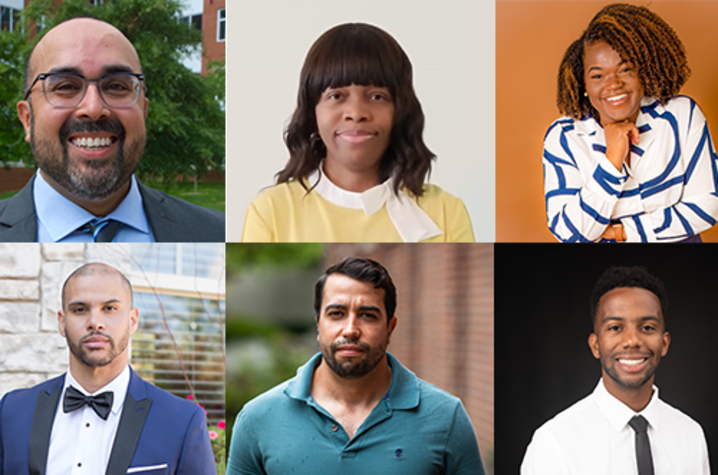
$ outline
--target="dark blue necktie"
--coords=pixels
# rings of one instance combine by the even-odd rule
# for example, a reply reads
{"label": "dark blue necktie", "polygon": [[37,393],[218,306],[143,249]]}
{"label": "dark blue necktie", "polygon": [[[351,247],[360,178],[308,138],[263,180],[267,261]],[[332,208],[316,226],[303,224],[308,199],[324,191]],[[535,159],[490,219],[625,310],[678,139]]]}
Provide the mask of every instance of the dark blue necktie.
{"label": "dark blue necktie", "polygon": [[112,242],[121,224],[120,222],[112,219],[93,219],[83,226],[83,230],[91,234],[94,242]]}

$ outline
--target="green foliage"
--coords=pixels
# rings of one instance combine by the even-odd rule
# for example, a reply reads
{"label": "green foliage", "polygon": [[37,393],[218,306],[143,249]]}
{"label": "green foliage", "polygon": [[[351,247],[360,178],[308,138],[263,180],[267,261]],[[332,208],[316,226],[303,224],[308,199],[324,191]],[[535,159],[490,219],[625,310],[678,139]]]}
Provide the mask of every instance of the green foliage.
{"label": "green foliage", "polygon": [[29,145],[24,141],[25,133],[17,115],[16,105],[22,98],[25,56],[28,50],[27,42],[18,28],[15,32],[0,31],[0,89],[0,161],[19,161],[31,157]]}
{"label": "green foliage", "polygon": [[[181,4],[180,0],[117,0],[105,2],[103,6],[93,7],[85,0],[66,0],[60,5],[53,5],[50,0],[34,0],[22,13],[25,21],[38,19],[44,15],[45,21],[44,33],[58,23],[76,16],[93,16],[112,24],[125,34],[136,48],[142,64],[147,94],[150,101],[147,123],[147,146],[138,171],[141,177],[172,181],[177,175],[202,176],[209,166],[218,169],[223,168],[224,159],[225,115],[223,108],[224,90],[224,71],[221,65],[205,77],[190,71],[181,62],[185,56],[201,49],[202,32],[178,22]],[[23,55],[23,65],[30,50],[26,48]]]}
{"label": "green foliage", "polygon": [[277,267],[288,266],[308,268],[314,267],[319,264],[324,253],[324,244],[309,244],[297,243],[295,244],[254,244],[228,245],[226,261],[228,274],[237,273],[248,267]]}

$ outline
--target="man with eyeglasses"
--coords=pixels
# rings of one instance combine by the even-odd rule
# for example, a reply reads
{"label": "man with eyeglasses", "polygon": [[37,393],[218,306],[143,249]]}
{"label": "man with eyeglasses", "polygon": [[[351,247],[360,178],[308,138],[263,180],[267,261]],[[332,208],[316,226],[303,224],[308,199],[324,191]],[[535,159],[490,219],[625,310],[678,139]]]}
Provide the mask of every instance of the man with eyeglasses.
{"label": "man with eyeglasses", "polygon": [[146,138],[145,122],[149,101],[145,96],[143,75],[138,55],[131,43],[119,30],[105,22],[91,18],[76,18],[64,22],[49,31],[36,45],[26,67],[24,100],[18,103],[18,113],[39,168],[32,180],[14,197],[0,202],[0,242],[223,242],[225,238],[224,213],[196,206],[143,185],[133,176],[143,154]]}

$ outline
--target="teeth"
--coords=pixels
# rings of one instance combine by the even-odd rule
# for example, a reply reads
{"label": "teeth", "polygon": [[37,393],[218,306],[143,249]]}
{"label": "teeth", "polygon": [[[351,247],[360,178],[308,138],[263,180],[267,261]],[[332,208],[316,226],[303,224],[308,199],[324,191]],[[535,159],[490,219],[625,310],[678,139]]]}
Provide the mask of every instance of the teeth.
{"label": "teeth", "polygon": [[84,148],[103,148],[111,145],[112,139],[107,137],[99,138],[91,138],[83,137],[78,139],[75,139],[71,142],[76,146]]}
{"label": "teeth", "polygon": [[624,94],[626,93],[620,95],[607,98],[605,99],[610,102],[614,102],[619,101],[626,97],[627,97],[628,94]]}
{"label": "teeth", "polygon": [[618,361],[622,364],[630,366],[635,365],[637,365],[645,361],[645,357],[641,359],[636,360],[630,359],[619,359]]}

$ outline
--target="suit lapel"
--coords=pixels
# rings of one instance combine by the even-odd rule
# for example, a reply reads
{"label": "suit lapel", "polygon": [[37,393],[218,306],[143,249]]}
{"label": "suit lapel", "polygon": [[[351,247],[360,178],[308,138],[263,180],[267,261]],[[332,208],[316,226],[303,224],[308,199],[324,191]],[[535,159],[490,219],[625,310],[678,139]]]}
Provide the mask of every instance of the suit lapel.
{"label": "suit lapel", "polygon": [[130,381],[117,431],[105,475],[125,475],[133,457],[152,402],[152,398],[146,397],[141,384],[146,384],[131,370]]}
{"label": "suit lapel", "polygon": [[[59,384],[52,393],[48,393],[44,390],[39,391],[33,417],[29,441],[28,452],[28,465],[30,475],[44,475],[46,469],[50,440],[54,419],[62,389],[62,384]],[[58,381],[63,381],[62,377]]]}
{"label": "suit lapel", "polygon": [[4,206],[0,206],[0,242],[37,242],[37,220],[33,196],[33,187],[35,175],[29,181],[15,196],[1,202]]}
{"label": "suit lapel", "polygon": [[142,196],[145,212],[156,242],[178,242],[178,231],[181,237],[181,230],[177,230],[178,222],[177,217],[165,203],[166,197],[157,191],[145,186],[138,181],[139,190]]}

